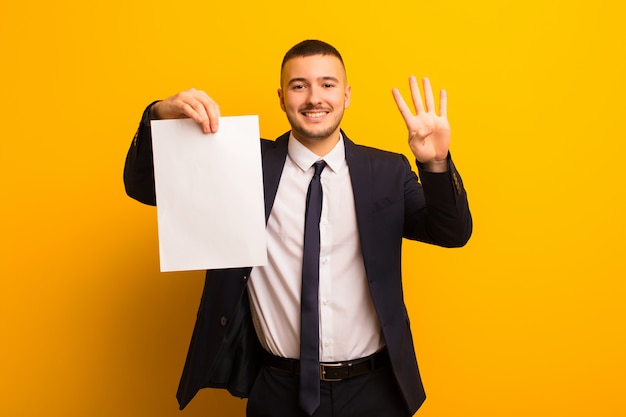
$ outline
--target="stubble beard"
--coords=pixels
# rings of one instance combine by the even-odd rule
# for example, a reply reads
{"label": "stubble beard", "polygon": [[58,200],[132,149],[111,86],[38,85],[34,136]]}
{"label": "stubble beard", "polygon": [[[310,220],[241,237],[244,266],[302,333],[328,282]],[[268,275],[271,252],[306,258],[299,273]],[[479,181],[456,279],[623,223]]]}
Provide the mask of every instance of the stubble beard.
{"label": "stubble beard", "polygon": [[290,124],[292,131],[297,138],[302,139],[308,141],[321,141],[328,138],[336,131],[339,126],[343,116],[343,112],[341,112],[331,126],[321,131],[315,132],[305,127],[287,113],[287,118]]}

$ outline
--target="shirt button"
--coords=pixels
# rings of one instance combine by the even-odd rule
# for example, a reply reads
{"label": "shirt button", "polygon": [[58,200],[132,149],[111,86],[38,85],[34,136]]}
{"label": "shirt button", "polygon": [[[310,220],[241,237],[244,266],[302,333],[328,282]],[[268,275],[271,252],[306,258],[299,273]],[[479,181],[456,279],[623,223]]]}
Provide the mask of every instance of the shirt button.
{"label": "shirt button", "polygon": [[327,219],[322,219],[321,224],[324,226],[326,226],[328,223]]}
{"label": "shirt button", "polygon": [[228,319],[224,316],[223,315],[220,319],[220,324],[223,328],[224,327],[227,325],[228,321]]}
{"label": "shirt button", "polygon": [[323,341],[325,342],[323,343],[324,347],[326,347],[330,346],[331,342],[329,340],[325,340],[327,341]]}
{"label": "shirt button", "polygon": [[328,301],[329,303],[328,299],[324,298],[322,301],[323,305],[328,305]]}
{"label": "shirt button", "polygon": [[321,263],[323,264],[327,264],[328,262],[328,258],[325,257],[321,259]]}

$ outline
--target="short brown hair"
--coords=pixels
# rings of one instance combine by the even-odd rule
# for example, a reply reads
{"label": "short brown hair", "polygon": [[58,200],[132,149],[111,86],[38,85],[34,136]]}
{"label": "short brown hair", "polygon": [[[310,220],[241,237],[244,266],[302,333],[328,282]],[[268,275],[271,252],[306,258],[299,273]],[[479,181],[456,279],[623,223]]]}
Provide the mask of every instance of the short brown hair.
{"label": "short brown hair", "polygon": [[345,69],[345,66],[341,55],[337,49],[328,43],[318,40],[304,40],[288,50],[283,59],[281,66],[281,79],[282,77],[282,72],[286,62],[293,58],[300,57],[304,57],[316,55],[331,55],[337,57]]}

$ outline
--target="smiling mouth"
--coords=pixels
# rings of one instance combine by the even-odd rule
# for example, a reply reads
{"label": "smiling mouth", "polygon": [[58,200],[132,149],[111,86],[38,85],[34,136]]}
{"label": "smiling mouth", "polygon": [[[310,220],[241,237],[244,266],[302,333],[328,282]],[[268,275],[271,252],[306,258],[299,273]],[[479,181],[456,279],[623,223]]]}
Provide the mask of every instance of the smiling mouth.
{"label": "smiling mouth", "polygon": [[321,118],[328,114],[330,112],[326,111],[317,111],[315,112],[302,112],[302,113],[305,117],[312,118]]}

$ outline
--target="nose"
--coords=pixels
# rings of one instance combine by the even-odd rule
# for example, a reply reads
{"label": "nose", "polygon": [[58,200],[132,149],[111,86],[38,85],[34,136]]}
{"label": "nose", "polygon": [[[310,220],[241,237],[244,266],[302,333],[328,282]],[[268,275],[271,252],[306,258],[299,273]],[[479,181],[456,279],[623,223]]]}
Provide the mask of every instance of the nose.
{"label": "nose", "polygon": [[307,98],[307,103],[311,105],[317,105],[321,103],[322,101],[320,88],[316,86],[311,86],[309,89],[309,94]]}

